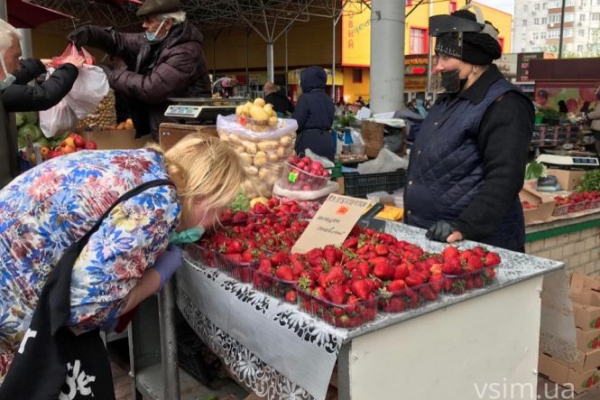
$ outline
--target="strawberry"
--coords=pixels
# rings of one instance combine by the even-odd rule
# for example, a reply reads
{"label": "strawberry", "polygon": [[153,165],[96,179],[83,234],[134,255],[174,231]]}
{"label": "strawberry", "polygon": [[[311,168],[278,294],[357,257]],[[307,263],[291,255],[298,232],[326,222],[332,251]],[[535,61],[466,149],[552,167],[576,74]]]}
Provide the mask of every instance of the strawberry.
{"label": "strawberry", "polygon": [[292,261],[292,267],[293,273],[295,277],[299,277],[305,269],[305,266],[303,262],[296,260],[297,261]]}
{"label": "strawberry", "polygon": [[423,287],[419,290],[419,294],[424,300],[429,301],[435,301],[437,297],[435,293],[431,288],[426,285],[427,286]]}
{"label": "strawberry", "polygon": [[342,285],[338,284],[333,284],[326,289],[326,293],[331,302],[332,302],[336,304],[344,304],[345,300],[346,292],[345,288]]}
{"label": "strawberry", "polygon": [[278,278],[287,281],[292,281],[294,280],[294,276],[292,268],[288,265],[282,265],[276,270],[275,275]]}
{"label": "strawberry", "polygon": [[500,264],[501,260],[500,256],[497,253],[493,252],[489,252],[484,258],[484,262],[485,266],[495,266],[499,264]]}
{"label": "strawberry", "polygon": [[242,223],[247,221],[248,219],[248,215],[244,212],[238,212],[233,216],[232,221],[235,225],[236,224]]}
{"label": "strawberry", "polygon": [[285,301],[295,304],[297,300],[297,294],[296,290],[289,290],[285,295]]}
{"label": "strawberry", "polygon": [[423,284],[423,278],[422,276],[418,274],[413,272],[407,278],[406,276],[405,282],[407,286],[417,286]]}
{"label": "strawberry", "polygon": [[406,307],[403,300],[399,298],[395,297],[392,297],[383,308],[385,312],[395,313],[404,311]]}
{"label": "strawberry", "polygon": [[270,260],[266,259],[260,261],[258,269],[261,272],[265,274],[271,275],[272,273],[272,264]]}
{"label": "strawberry", "polygon": [[274,254],[273,254],[271,258],[272,262],[275,266],[284,264],[289,262],[289,257],[287,253],[283,252],[278,252]]}
{"label": "strawberry", "polygon": [[470,250],[472,251],[474,255],[481,257],[483,257],[486,255],[487,251],[483,248],[481,246],[477,246]]}
{"label": "strawberry", "polygon": [[244,252],[242,256],[242,260],[247,263],[250,263],[258,260],[259,256],[259,251],[255,249],[249,249]]}
{"label": "strawberry", "polygon": [[375,253],[379,256],[384,256],[388,255],[389,251],[388,247],[385,245],[380,244],[375,246]]}
{"label": "strawberry", "polygon": [[459,257],[460,255],[459,251],[456,247],[452,246],[449,246],[445,248],[442,254],[443,255],[443,259],[446,260],[452,258]]}
{"label": "strawberry", "polygon": [[359,298],[363,300],[368,299],[370,290],[371,290],[366,280],[356,280],[351,283],[351,287],[352,293],[353,293]]}
{"label": "strawberry", "polygon": [[407,265],[405,264],[400,264],[395,270],[394,274],[393,279],[398,280],[404,280],[409,274],[409,270]]}
{"label": "strawberry", "polygon": [[251,211],[255,214],[264,215],[269,213],[269,211],[265,205],[261,203],[256,203]]}
{"label": "strawberry", "polygon": [[473,254],[473,252],[469,250],[464,250],[466,251],[461,252],[460,258],[465,261],[469,259]]}
{"label": "strawberry", "polygon": [[376,257],[369,260],[369,262],[374,266],[376,266],[378,264],[387,264],[388,262],[387,258],[383,257]]}
{"label": "strawberry", "polygon": [[225,254],[229,254],[242,253],[243,251],[243,246],[241,241],[237,240],[232,240],[226,245]]}
{"label": "strawberry", "polygon": [[472,255],[474,256],[469,257],[467,261],[467,270],[470,271],[474,271],[481,270],[483,267],[483,263],[480,257],[481,256]]}
{"label": "strawberry", "polygon": [[361,270],[359,269],[355,269],[351,271],[350,278],[354,280],[358,280],[365,279],[369,276],[364,274],[363,274]]}
{"label": "strawberry", "polygon": [[432,276],[433,275],[437,275],[442,273],[442,264],[432,264],[429,270]]}
{"label": "strawberry", "polygon": [[462,272],[462,268],[461,261],[458,257],[453,257],[445,260],[443,265],[442,266],[442,271],[444,274],[453,275],[457,275],[461,273]]}
{"label": "strawberry", "polygon": [[444,287],[444,279],[443,275],[439,274],[435,274],[437,275],[432,275],[429,280],[432,290],[436,293],[440,293]]}
{"label": "strawberry", "polygon": [[349,249],[354,249],[357,247],[358,243],[358,238],[354,237],[350,237],[343,243],[343,247]]}
{"label": "strawberry", "polygon": [[404,281],[402,280],[394,280],[387,286],[387,290],[392,292],[396,292],[404,289],[406,285]]}
{"label": "strawberry", "polygon": [[325,297],[325,292],[324,288],[320,287],[318,287],[313,290],[312,295],[317,298],[324,299]]}
{"label": "strawberry", "polygon": [[373,270],[373,274],[378,278],[383,280],[387,280],[392,278],[394,276],[395,270],[394,268],[390,266],[387,262],[383,263],[380,263],[375,265]]}
{"label": "strawberry", "polygon": [[368,262],[364,261],[360,261],[357,267],[357,268],[365,277],[369,276],[369,275],[371,272],[371,268]]}
{"label": "strawberry", "polygon": [[225,257],[230,261],[234,263],[242,263],[242,258],[241,254],[237,253],[238,254],[225,254]]}
{"label": "strawberry", "polygon": [[342,267],[332,267],[326,275],[325,279],[325,283],[324,287],[326,287],[334,283],[341,283],[345,281],[346,277],[346,276]]}

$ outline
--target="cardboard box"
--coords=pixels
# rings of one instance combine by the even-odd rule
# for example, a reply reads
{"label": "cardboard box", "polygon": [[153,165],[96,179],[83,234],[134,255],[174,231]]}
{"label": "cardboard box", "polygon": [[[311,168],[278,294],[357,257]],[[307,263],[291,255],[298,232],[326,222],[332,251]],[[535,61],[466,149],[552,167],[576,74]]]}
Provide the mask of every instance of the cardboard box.
{"label": "cardboard box", "polygon": [[81,133],[86,141],[90,140],[94,141],[100,150],[123,149],[136,149],[144,147],[147,143],[151,141],[151,137],[148,135],[137,139],[135,138],[136,132],[135,130],[104,130],[100,131],[85,131]]}
{"label": "cardboard box", "polygon": [[563,190],[568,191],[572,191],[576,187],[580,185],[582,180],[586,173],[586,171],[582,170],[565,170],[549,168],[547,171],[547,175],[552,175],[556,176]]}
{"label": "cardboard box", "polygon": [[587,332],[600,329],[600,279],[576,273],[571,276],[570,293],[571,298],[573,301],[573,308],[576,327]]}
{"label": "cardboard box", "polygon": [[534,205],[537,205],[537,208],[531,209],[523,209],[525,222],[526,225],[536,222],[546,221],[551,218],[555,207],[555,200],[548,196],[544,195],[525,185],[520,192],[519,195],[521,201],[526,201]]}
{"label": "cardboard box", "polygon": [[383,147],[384,143],[384,125],[382,124],[370,121],[363,121],[361,127],[361,135],[365,144],[365,153],[368,157],[375,158]]}
{"label": "cardboard box", "polygon": [[589,352],[584,352],[580,350],[578,352],[578,357],[576,362],[568,364],[568,367],[573,370],[580,373],[591,370],[596,369],[600,366],[600,349]]}
{"label": "cardboard box", "polygon": [[[600,278],[588,276],[583,274],[575,273],[571,276],[570,288],[571,292],[578,293],[585,293],[591,291],[600,295]],[[589,303],[589,304],[596,305],[600,306],[600,302]],[[600,301],[600,297],[598,300]]]}
{"label": "cardboard box", "polygon": [[589,331],[597,329],[600,327],[600,307],[582,304],[575,302],[574,298],[573,307],[575,322],[576,327],[584,331]]}
{"label": "cardboard box", "polygon": [[545,354],[540,354],[538,370],[540,374],[545,376],[550,380],[560,385],[569,387],[571,385],[576,393],[582,393],[598,385],[600,381],[600,370],[595,368],[581,373],[574,370],[557,360]]}
{"label": "cardboard box", "polygon": [[579,350],[585,352],[589,352],[600,348],[600,329],[596,329],[585,331],[581,329],[576,329],[577,346]]}

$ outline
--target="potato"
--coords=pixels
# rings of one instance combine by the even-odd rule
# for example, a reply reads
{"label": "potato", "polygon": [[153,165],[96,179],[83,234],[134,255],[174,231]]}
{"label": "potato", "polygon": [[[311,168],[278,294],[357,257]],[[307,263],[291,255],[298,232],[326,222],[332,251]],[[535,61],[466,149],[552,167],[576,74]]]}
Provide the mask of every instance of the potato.
{"label": "potato", "polygon": [[269,127],[273,128],[277,127],[278,123],[278,118],[276,116],[272,116],[268,119],[268,123]]}
{"label": "potato", "polygon": [[257,152],[258,151],[257,146],[255,143],[251,142],[244,142],[245,148],[248,153],[252,155],[255,155]]}
{"label": "potato", "polygon": [[279,176],[275,174],[272,174],[267,177],[267,183],[270,185],[274,185],[279,178]]}
{"label": "potato", "polygon": [[231,134],[229,137],[230,142],[234,143],[235,144],[240,144],[242,143],[242,139],[238,136],[234,134]]}
{"label": "potato", "polygon": [[245,169],[248,175],[253,176],[257,175],[258,173],[258,168],[257,168],[253,166],[249,166],[245,168]]}
{"label": "potato", "polygon": [[259,171],[258,175],[259,179],[263,180],[263,181],[267,180],[267,179],[270,175],[271,177],[272,171],[267,168],[260,168]]}
{"label": "potato", "polygon": [[254,105],[259,107],[261,108],[265,106],[265,102],[264,99],[260,98],[256,98],[254,101]]}
{"label": "potato", "polygon": [[250,180],[247,180],[242,183],[241,188],[244,192],[248,194],[249,191],[253,191],[254,190],[254,186]]}
{"label": "potato", "polygon": [[267,160],[272,163],[277,162],[279,159],[276,152],[270,152],[268,153],[267,154]]}
{"label": "potato", "polygon": [[280,146],[284,147],[288,147],[292,144],[293,140],[291,136],[286,135],[286,136],[281,137],[279,141]]}
{"label": "potato", "polygon": [[245,153],[240,153],[240,157],[246,165],[250,166],[253,162],[253,156],[249,154],[244,152]]}
{"label": "potato", "polygon": [[287,158],[287,150],[289,150],[285,147],[280,147],[277,149],[277,153],[276,153],[279,159],[283,159]]}
{"label": "potato", "polygon": [[253,105],[253,104],[249,102],[244,105],[243,115],[248,116],[250,116],[250,112]]}
{"label": "potato", "polygon": [[236,115],[238,116],[242,115],[242,114],[244,111],[244,106],[242,105],[236,107]]}
{"label": "potato", "polygon": [[251,108],[250,113],[250,117],[256,121],[259,122],[263,121],[267,121],[269,120],[269,116],[268,115],[262,107],[255,105]]}
{"label": "potato", "polygon": [[265,111],[269,116],[270,117],[272,117],[276,115],[275,110],[274,112],[272,104],[266,104],[263,108]]}
{"label": "potato", "polygon": [[255,156],[253,162],[254,165],[259,167],[263,166],[267,164],[267,158],[265,153],[263,152],[258,152]]}
{"label": "potato", "polygon": [[278,141],[261,141],[263,142],[259,142],[257,146],[260,151],[265,151],[278,149],[279,145]]}

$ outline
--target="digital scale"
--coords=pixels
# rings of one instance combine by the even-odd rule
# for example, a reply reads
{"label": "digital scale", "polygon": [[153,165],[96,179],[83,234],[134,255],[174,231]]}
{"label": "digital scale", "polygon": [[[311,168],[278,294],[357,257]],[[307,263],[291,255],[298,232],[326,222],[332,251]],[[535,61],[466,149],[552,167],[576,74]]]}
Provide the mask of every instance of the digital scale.
{"label": "digital scale", "polygon": [[577,156],[563,155],[546,154],[542,154],[537,157],[536,161],[547,165],[565,168],[596,168],[600,166],[598,158],[594,157]]}
{"label": "digital scale", "polygon": [[167,107],[164,116],[167,117],[167,121],[160,124],[159,131],[160,144],[165,150],[171,147],[183,137],[191,133],[200,133],[210,136],[217,137],[216,120],[219,115],[227,116],[235,113],[237,106],[246,103],[247,99],[243,98],[216,99],[208,98],[173,98],[168,100],[173,103]]}

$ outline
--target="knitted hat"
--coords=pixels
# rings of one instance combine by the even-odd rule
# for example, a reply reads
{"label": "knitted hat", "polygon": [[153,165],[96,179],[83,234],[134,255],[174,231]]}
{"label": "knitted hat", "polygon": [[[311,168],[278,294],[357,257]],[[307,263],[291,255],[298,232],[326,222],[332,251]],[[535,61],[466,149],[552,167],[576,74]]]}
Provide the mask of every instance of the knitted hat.
{"label": "knitted hat", "polygon": [[[468,63],[476,65],[489,65],[495,60],[501,57],[502,50],[498,40],[488,33],[480,32],[464,32],[463,35],[462,49],[458,48],[455,38],[455,34],[442,34],[437,37],[436,44],[436,51],[454,56],[456,54],[462,54],[461,60]],[[467,10],[459,10],[450,15],[457,17],[475,21],[477,20],[476,15]],[[490,22],[486,21],[486,31],[491,32],[498,32]]]}

